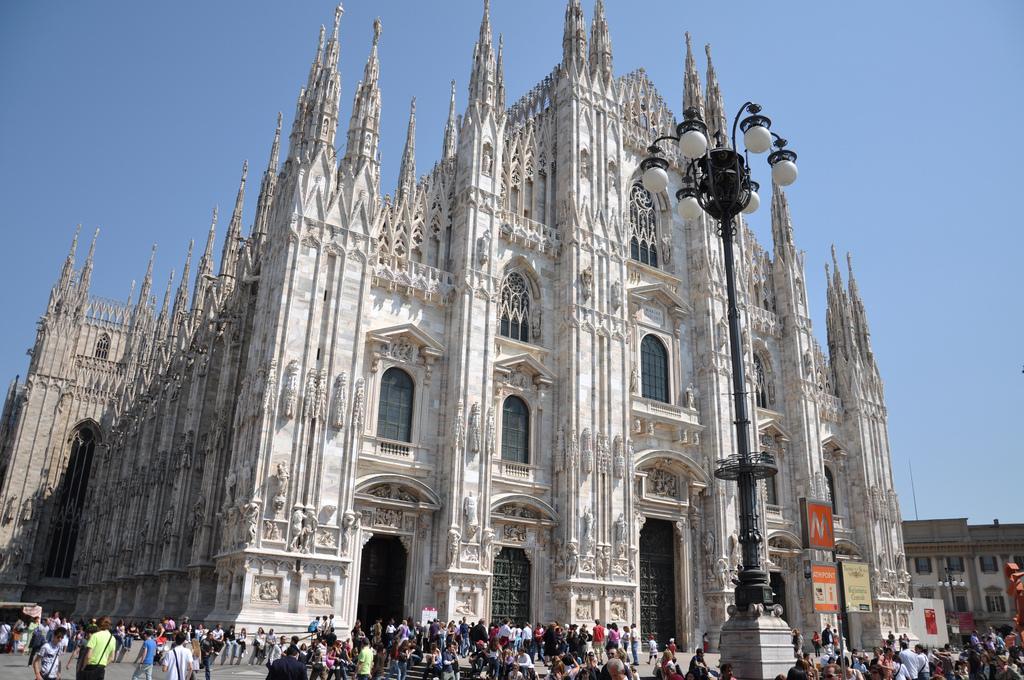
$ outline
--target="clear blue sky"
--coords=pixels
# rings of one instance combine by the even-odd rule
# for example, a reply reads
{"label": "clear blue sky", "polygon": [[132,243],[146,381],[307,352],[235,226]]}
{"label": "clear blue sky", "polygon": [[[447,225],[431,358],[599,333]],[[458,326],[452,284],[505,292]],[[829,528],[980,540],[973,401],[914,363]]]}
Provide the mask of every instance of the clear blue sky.
{"label": "clear blue sky", "polygon": [[[789,192],[798,245],[807,251],[808,287],[818,336],[824,340],[824,266],[831,243],[852,253],[887,391],[894,466],[905,518],[915,517],[907,464],[913,461],[919,517],[967,516],[974,522],[1024,521],[1020,500],[1024,346],[1019,262],[1024,245],[1015,202],[1022,194],[1020,111],[1024,110],[1024,3],[1015,0],[959,2],[785,2],[737,5],[705,2],[606,0],[617,75],[643,65],[678,115],[681,101],[684,30],[692,32],[697,48],[710,41],[728,108],[759,100],[800,155],[801,179]],[[188,238],[204,239],[213,204],[229,213],[243,158],[253,165],[245,223],[250,225],[259,175],[265,166],[276,114],[283,111],[287,130],[314,51],[319,25],[333,18],[333,3],[324,1],[43,2],[10,0],[0,5],[0,218],[6,254],[0,276],[7,318],[0,342],[0,377],[24,373],[34,329],[77,223],[102,227],[92,292],[123,299],[133,278],[141,278],[152,242],[159,243],[156,281],[160,291],[171,267],[180,270]],[[381,15],[382,156],[384,188],[394,187],[411,96],[418,97],[418,171],[425,172],[439,155],[450,80],[456,78],[461,109],[483,3],[347,0],[341,30],[342,126],[370,44],[372,18]],[[492,0],[493,29],[505,33],[507,90],[510,104],[561,60],[563,0]],[[769,244],[766,209],[751,224]],[[589,23],[594,2],[583,0]]]}

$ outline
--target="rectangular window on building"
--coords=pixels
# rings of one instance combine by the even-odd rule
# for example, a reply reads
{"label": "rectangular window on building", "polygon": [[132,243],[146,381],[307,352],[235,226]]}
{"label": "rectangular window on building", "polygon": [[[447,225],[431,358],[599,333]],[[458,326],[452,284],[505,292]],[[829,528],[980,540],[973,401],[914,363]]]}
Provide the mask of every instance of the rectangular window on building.
{"label": "rectangular window on building", "polygon": [[954,596],[955,609],[959,612],[963,612],[970,611],[966,595],[959,594]]}
{"label": "rectangular window on building", "polygon": [[982,572],[987,573],[994,573],[998,571],[998,561],[996,556],[988,555],[982,555],[980,558],[980,567]]}
{"label": "rectangular window on building", "polygon": [[946,566],[951,572],[958,573],[963,573],[965,570],[963,557],[946,557]]}
{"label": "rectangular window on building", "polygon": [[915,560],[915,569],[917,574],[928,574],[932,573],[932,563],[930,558],[924,557],[917,557]]}
{"label": "rectangular window on building", "polygon": [[992,613],[1005,613],[1005,600],[1001,594],[988,594],[986,597],[986,611]]}

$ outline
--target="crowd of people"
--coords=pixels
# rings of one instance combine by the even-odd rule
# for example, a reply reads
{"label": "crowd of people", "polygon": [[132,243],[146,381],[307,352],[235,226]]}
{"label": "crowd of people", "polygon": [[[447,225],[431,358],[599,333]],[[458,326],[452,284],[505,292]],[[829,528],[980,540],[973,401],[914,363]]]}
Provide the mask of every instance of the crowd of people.
{"label": "crowd of people", "polygon": [[[0,652],[25,654],[36,680],[56,680],[73,675],[78,680],[103,680],[109,663],[133,663],[132,680],[152,680],[154,669],[162,669],[167,680],[209,680],[217,665],[264,665],[270,680],[409,680],[410,670],[419,669],[416,680],[536,680],[542,674],[553,680],[638,680],[642,651],[659,680],[736,680],[728,659],[714,668],[704,660],[708,637],[684,666],[674,638],[662,645],[649,633],[643,641],[636,626],[594,621],[593,625],[498,622],[431,621],[423,625],[411,619],[377,619],[367,627],[357,620],[349,630],[336,630],[333,614],[314,618],[303,632],[282,635],[271,628],[209,627],[187,619],[113,623],[109,617],[74,621],[56,613],[30,621],[0,622]],[[792,638],[795,661],[788,674],[774,680],[1023,680],[1024,652],[1018,635],[1001,636],[991,630],[986,634],[974,633],[963,649],[931,648],[891,633],[871,651],[844,648],[831,624],[810,636],[812,652],[805,649],[803,634],[794,628]]]}

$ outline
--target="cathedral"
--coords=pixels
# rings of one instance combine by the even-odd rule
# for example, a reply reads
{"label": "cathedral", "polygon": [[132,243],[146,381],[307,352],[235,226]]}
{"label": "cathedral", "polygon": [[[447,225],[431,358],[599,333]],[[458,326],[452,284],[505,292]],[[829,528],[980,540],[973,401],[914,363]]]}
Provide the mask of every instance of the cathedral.
{"label": "cathedral", "polygon": [[[149,618],[166,614],[214,622],[299,628],[313,616],[334,613],[341,626],[436,610],[438,618],[637,623],[643,632],[693,648],[707,632],[713,650],[731,602],[740,558],[736,484],[714,478],[716,463],[736,450],[721,238],[709,216],[684,221],[672,208],[684,158],[672,151],[667,192],[652,196],[639,181],[639,165],[654,137],[674,130],[675,116],[642,69],[617,76],[602,0],[597,0],[588,28],[579,0],[567,0],[561,61],[518,101],[506,102],[502,41],[494,39],[487,2],[472,55],[466,109],[457,111],[454,80],[440,159],[417,175],[415,100],[410,110],[397,187],[385,194],[379,177],[381,21],[373,23],[367,60],[340,140],[340,5],[320,41],[285,141],[279,115],[251,226],[243,228],[246,164],[218,259],[216,210],[202,252],[188,247],[180,277],[160,291],[150,267],[127,301],[94,296],[90,286],[96,237],[79,265],[77,233],[39,321],[25,380],[9,386],[0,426],[0,597],[84,615]],[[775,455],[780,474],[759,484],[757,507],[770,583],[789,625],[808,631],[833,619],[813,610],[811,563],[829,558],[801,548],[799,498],[828,499],[835,510],[838,558],[866,562],[871,576],[872,610],[848,616],[855,647],[909,629],[910,598],[881,380],[852,266],[827,265],[827,354],[812,334],[803,252],[796,247],[786,194],[771,188],[771,251],[740,221],[736,240],[744,359],[757,448]],[[709,50],[703,75],[687,35],[682,108],[697,107],[712,132],[725,129],[727,114]]]}

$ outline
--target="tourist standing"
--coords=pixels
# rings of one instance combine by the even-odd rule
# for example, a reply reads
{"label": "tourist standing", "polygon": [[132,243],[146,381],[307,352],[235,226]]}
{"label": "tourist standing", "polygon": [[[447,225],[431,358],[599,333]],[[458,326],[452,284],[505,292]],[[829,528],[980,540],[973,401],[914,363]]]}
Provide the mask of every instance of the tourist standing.
{"label": "tourist standing", "polygon": [[105,616],[98,621],[98,630],[90,636],[85,648],[88,659],[79,676],[81,679],[83,672],[85,680],[104,680],[106,668],[114,653],[114,636],[110,633],[111,621],[109,617]]}
{"label": "tourist standing", "polygon": [[605,650],[604,648],[606,636],[605,628],[600,624],[599,620],[595,619],[592,633],[593,635],[593,647],[597,660],[603,663],[605,656]]}
{"label": "tourist standing", "polygon": [[305,664],[298,660],[299,652],[298,646],[293,645],[289,645],[282,656],[271,665],[267,676],[267,680],[307,680],[307,673]]}

